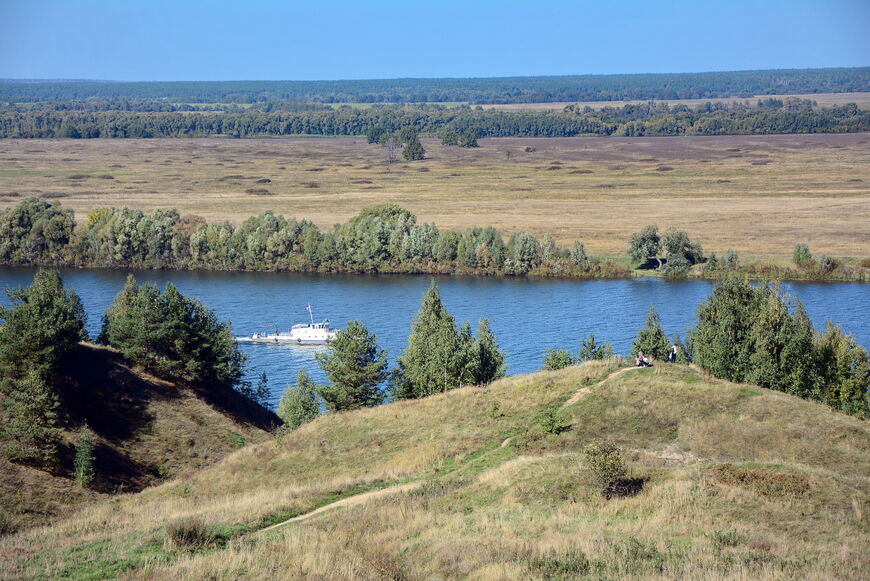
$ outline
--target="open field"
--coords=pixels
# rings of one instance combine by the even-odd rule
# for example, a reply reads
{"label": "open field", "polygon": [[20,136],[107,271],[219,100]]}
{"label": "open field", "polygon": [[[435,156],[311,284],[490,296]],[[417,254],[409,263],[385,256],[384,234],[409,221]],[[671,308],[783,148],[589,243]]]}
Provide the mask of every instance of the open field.
{"label": "open field", "polygon": [[[870,438],[866,422],[784,393],[711,379],[692,367],[664,364],[614,373],[621,363],[611,360],[500,380],[487,387],[469,387],[422,399],[322,417],[275,440],[246,447],[213,466],[141,492],[94,504],[48,527],[39,527],[0,537],[0,560],[9,579],[385,579],[864,579],[867,568]],[[596,438],[608,438],[620,447],[628,468],[625,492],[608,498],[602,495],[582,450]],[[558,410],[559,432],[546,429],[544,410]]]}
{"label": "open field", "polygon": [[539,235],[550,231],[561,244],[583,239],[592,255],[625,254],[629,235],[648,223],[680,227],[717,254],[733,247],[744,258],[788,262],[795,243],[807,242],[813,252],[842,257],[870,257],[870,135],[866,134],[714,137],[641,138],[484,138],[477,149],[450,148],[426,138],[427,160],[386,166],[383,149],[360,138],[96,140],[0,140],[0,207],[8,207],[31,195],[56,199],[76,212],[81,222],[92,208],[127,205],[146,209],[172,207],[213,220],[238,221],[264,210],[307,219],[327,228],[376,203],[398,203],[412,210],[421,222],[435,222],[439,228],[463,229],[480,225],[494,225],[507,234],[523,229]]}
{"label": "open field", "polygon": [[[708,102],[741,103],[748,102],[753,105],[760,99],[776,98],[783,101],[790,97],[813,100],[821,107],[829,107],[855,103],[862,109],[870,109],[870,92],[852,92],[850,93],[826,93],[782,95],[758,95],[751,97],[741,97],[671,100],[667,99],[653,100],[659,103],[666,103],[672,106],[683,104],[692,108]],[[535,110],[539,111],[556,110],[561,110],[567,105],[574,105],[589,106],[596,110],[606,107],[621,107],[627,104],[636,104],[649,102],[649,100],[627,100],[625,101],[598,101],[582,102],[571,101],[565,102],[500,104],[482,105],[486,108],[509,110]]]}

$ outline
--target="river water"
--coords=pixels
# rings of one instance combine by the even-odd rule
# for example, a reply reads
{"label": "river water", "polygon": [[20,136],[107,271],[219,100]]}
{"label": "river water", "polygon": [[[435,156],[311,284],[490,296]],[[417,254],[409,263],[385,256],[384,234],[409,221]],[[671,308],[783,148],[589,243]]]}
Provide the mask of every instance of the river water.
{"label": "river water", "polygon": [[[693,325],[699,304],[711,293],[712,283],[705,281],[668,281],[652,278],[589,281],[435,276],[445,306],[460,322],[469,320],[476,331],[478,319],[488,317],[501,347],[506,353],[509,375],[540,370],[547,348],[565,348],[576,354],[583,338],[593,331],[598,341],[612,342],[615,352],[628,355],[638,330],[643,327],[649,306],[654,305],[669,336],[679,332],[683,338]],[[423,295],[434,277],[394,275],[312,275],[280,273],[157,271],[132,271],[139,282],[153,282],[162,287],[168,282],[214,309],[221,320],[231,320],[235,336],[244,336],[276,324],[285,332],[294,323],[308,321],[307,303],[311,303],[316,319],[327,318],[339,329],[350,320],[359,319],[377,336],[380,347],[388,350],[391,365],[405,347],[410,327]],[[801,300],[818,329],[830,319],[855,336],[861,345],[870,347],[870,285],[858,283],[786,283],[783,289]],[[304,346],[280,346],[240,343],[240,348],[249,358],[247,379],[254,382],[261,371],[267,372],[274,404],[302,367],[318,382],[327,381],[313,355],[326,347]],[[61,269],[65,285],[79,293],[88,314],[88,331],[93,338],[98,334],[102,315],[123,286],[129,270]],[[29,286],[35,270],[27,268],[0,268],[0,288]]]}

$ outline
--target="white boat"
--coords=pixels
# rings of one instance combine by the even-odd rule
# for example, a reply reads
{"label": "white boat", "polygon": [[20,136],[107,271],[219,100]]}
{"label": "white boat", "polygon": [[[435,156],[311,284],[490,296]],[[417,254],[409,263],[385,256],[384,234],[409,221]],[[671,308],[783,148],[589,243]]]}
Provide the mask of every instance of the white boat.
{"label": "white boat", "polygon": [[293,325],[289,331],[284,333],[275,328],[275,332],[255,333],[250,337],[250,341],[258,343],[294,345],[327,345],[336,339],[336,331],[330,328],[330,320],[324,320],[316,324],[310,304],[306,308],[309,312],[310,320],[309,324],[302,323]]}

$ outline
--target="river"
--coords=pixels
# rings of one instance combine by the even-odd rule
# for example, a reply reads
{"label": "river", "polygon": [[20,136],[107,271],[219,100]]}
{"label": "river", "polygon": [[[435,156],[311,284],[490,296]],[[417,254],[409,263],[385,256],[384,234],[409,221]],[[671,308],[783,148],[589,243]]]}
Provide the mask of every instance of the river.
{"label": "river", "polygon": [[[691,280],[671,282],[655,278],[589,281],[435,276],[445,306],[460,322],[468,320],[476,331],[478,319],[487,317],[502,349],[507,355],[509,375],[540,370],[547,348],[565,348],[576,354],[583,338],[593,331],[597,340],[611,342],[616,353],[629,354],[633,338],[642,327],[650,304],[654,305],[669,336],[679,332],[683,338],[694,323],[699,304],[711,292],[712,282]],[[310,302],[316,317],[330,319],[334,327],[342,328],[348,320],[359,319],[378,337],[379,346],[388,350],[392,365],[405,346],[412,321],[432,276],[382,275],[378,276],[271,273],[132,270],[139,282],[154,282],[162,288],[169,281],[214,309],[222,320],[231,320],[235,336],[249,335],[267,325],[287,330],[291,324],[309,320],[305,306]],[[855,336],[861,345],[870,347],[870,285],[859,283],[786,283],[783,290],[801,299],[815,325],[822,329],[829,318]],[[275,404],[288,383],[292,383],[299,369],[305,368],[318,383],[327,381],[313,355],[326,347],[282,346],[239,343],[249,360],[247,379],[255,382],[260,372],[266,371]],[[123,285],[129,270],[60,269],[66,286],[78,292],[88,315],[88,333],[96,337],[103,314]],[[35,270],[27,268],[0,268],[0,287],[29,286]]]}

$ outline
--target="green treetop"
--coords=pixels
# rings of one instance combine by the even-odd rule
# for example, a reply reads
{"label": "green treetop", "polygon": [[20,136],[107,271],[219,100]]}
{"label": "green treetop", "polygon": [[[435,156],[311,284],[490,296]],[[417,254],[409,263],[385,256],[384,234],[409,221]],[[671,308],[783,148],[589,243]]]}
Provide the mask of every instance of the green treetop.
{"label": "green treetop", "polygon": [[320,409],[317,398],[315,382],[310,378],[306,370],[302,369],[298,372],[295,388],[289,385],[280,400],[277,413],[288,429],[293,430],[314,419],[320,415]]}
{"label": "green treetop", "polygon": [[331,344],[331,353],[317,353],[315,357],[328,376],[332,385],[318,386],[318,393],[324,400],[329,411],[343,411],[378,405],[383,402],[384,394],[378,386],[387,378],[387,354],[385,350],[378,349],[376,337],[359,321],[350,321],[344,330],[338,332],[336,338]]}
{"label": "green treetop", "polygon": [[633,343],[632,348],[635,354],[639,351],[643,351],[644,354],[660,360],[666,360],[670,349],[670,344],[661,324],[661,320],[654,307],[651,305],[647,316],[645,328],[641,329]]}

